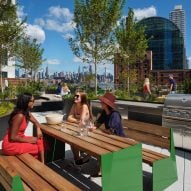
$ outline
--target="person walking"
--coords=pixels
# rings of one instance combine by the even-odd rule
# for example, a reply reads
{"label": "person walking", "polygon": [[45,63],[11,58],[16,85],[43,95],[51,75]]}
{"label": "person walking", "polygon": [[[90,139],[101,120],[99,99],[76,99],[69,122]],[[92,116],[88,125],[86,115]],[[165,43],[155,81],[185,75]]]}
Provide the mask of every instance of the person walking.
{"label": "person walking", "polygon": [[143,85],[143,96],[145,101],[148,101],[151,95],[150,83],[149,78],[145,78]]}
{"label": "person walking", "polygon": [[170,87],[169,88],[169,92],[173,94],[176,93],[176,82],[174,78],[173,79],[173,74],[169,74],[169,81]]}

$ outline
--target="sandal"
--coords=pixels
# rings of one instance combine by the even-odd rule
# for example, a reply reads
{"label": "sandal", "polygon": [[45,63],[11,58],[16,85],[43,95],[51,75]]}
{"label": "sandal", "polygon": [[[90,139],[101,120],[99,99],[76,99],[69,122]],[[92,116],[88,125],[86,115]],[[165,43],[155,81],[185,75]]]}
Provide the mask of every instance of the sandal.
{"label": "sandal", "polygon": [[85,159],[83,158],[81,159],[75,160],[75,164],[77,165],[81,165],[86,163],[89,162],[89,158]]}

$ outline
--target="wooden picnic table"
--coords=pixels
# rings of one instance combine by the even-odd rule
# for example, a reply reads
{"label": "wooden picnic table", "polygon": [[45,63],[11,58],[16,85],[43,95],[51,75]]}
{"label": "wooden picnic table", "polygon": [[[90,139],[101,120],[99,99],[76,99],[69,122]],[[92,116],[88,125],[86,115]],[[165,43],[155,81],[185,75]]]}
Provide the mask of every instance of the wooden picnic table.
{"label": "wooden picnic table", "polygon": [[[79,136],[80,129],[77,124],[66,122],[64,124],[50,125],[45,123],[41,125],[41,129],[44,135],[52,137],[56,140],[54,143],[58,141],[66,143],[76,147],[85,152],[96,158],[100,161],[102,178],[102,187],[104,191],[127,190],[142,190],[143,185],[142,164],[142,148],[140,143],[131,139],[114,135],[107,134],[100,129],[93,130],[92,132],[89,132],[87,136]],[[65,151],[63,146],[61,146],[58,153]],[[56,144],[52,147],[54,150]],[[55,152],[51,153],[54,155]]]}
{"label": "wooden picnic table", "polygon": [[[95,131],[88,132],[88,136],[79,136],[79,129],[77,124],[66,122],[63,123],[65,124],[51,125],[45,123],[41,124],[41,128],[42,132],[58,140],[69,144],[79,148],[80,149],[87,152],[91,155],[97,158],[104,154],[117,151],[121,149],[126,148],[130,146],[132,146],[138,143],[139,142],[134,141],[134,140],[114,135],[110,135],[103,132],[99,129],[93,130]],[[61,129],[64,127],[64,130]]]}

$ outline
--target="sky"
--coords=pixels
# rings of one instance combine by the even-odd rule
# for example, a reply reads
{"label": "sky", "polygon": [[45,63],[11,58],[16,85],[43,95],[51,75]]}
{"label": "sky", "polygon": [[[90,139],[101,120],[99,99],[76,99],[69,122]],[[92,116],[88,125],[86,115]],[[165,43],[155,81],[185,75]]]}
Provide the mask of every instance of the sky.
{"label": "sky", "polygon": [[[20,18],[27,17],[27,28],[26,30],[27,34],[33,38],[36,38],[41,45],[44,50],[43,58],[46,59],[39,71],[43,71],[48,65],[49,73],[52,74],[55,72],[77,72],[79,66],[83,66],[82,62],[77,58],[73,54],[68,43],[68,39],[73,36],[74,25],[72,23],[74,7],[74,0],[16,0],[17,4],[19,5],[18,14]],[[181,5],[185,11],[186,21],[186,54],[191,63],[191,0],[126,0],[126,3],[123,9],[123,16],[127,16],[128,9],[129,7],[133,9],[136,17],[139,21],[140,20],[145,17],[158,16],[163,17],[169,19],[169,13],[173,10],[175,5]],[[109,64],[104,65],[100,64],[98,68],[98,73],[103,74],[106,67],[106,73],[113,73],[113,65]]]}

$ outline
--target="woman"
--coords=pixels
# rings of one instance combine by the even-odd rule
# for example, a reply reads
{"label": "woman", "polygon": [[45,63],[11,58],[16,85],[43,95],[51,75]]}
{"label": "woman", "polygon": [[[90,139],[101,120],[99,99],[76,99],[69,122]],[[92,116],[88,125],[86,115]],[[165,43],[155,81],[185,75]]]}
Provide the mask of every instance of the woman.
{"label": "woman", "polygon": [[[75,123],[81,125],[85,125],[88,121],[92,119],[92,116],[89,104],[88,103],[86,93],[82,92],[76,92],[75,96],[74,97],[74,103],[71,109],[68,117],[67,120],[69,122]],[[81,157],[79,153],[80,153],[79,149],[75,148],[76,147],[71,147],[74,156],[75,164],[80,165],[84,163],[88,162],[89,156],[88,154],[87,157]]]}
{"label": "woman", "polygon": [[62,87],[61,95],[68,95],[70,92],[70,90],[67,84],[68,83],[64,83]]}
{"label": "woman", "polygon": [[103,123],[105,126],[105,130],[103,130],[105,133],[118,135],[119,136],[125,137],[125,135],[122,124],[121,120],[121,116],[119,112],[115,110],[115,103],[114,103],[116,98],[114,95],[108,92],[99,98],[101,102],[101,105],[103,110],[101,114],[97,120],[96,120],[95,124],[96,128],[99,128]]}
{"label": "woman", "polygon": [[150,85],[149,78],[145,78],[143,86],[143,88],[144,100],[147,101],[151,95]]}
{"label": "woman", "polygon": [[[11,114],[8,122],[9,126],[9,127],[6,134],[3,139],[2,148],[3,153],[6,155],[18,155],[24,153],[28,153],[30,154],[44,163],[44,148],[42,136],[42,133],[40,129],[40,125],[38,121],[34,118],[30,111],[33,107],[34,103],[34,97],[29,93],[24,93],[18,97],[17,103],[15,108]],[[33,123],[37,130],[37,137],[29,136],[25,136],[24,134],[27,127],[29,120]]]}

